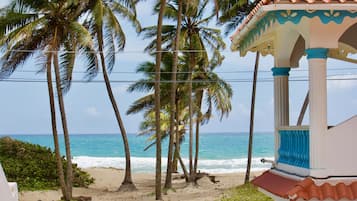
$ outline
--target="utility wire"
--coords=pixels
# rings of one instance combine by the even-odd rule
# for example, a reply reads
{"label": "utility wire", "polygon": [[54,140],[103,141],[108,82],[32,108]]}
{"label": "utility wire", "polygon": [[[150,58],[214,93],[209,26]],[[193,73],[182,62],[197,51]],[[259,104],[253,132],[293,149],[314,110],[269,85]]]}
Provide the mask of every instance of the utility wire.
{"label": "utility wire", "polygon": [[[221,74],[225,74],[238,73],[236,74],[243,73],[253,73],[253,71],[251,70],[238,70],[234,71],[218,71],[213,73]],[[143,74],[144,72],[124,71],[114,71],[110,73],[113,74]],[[351,67],[353,68],[333,68],[327,69],[328,71],[351,70],[357,70],[357,68]],[[23,73],[40,73],[43,71],[29,70],[17,70],[14,72]],[[306,72],[309,70],[307,69],[300,69],[296,70],[292,70],[292,72]],[[88,72],[83,71],[74,71],[71,73],[80,74],[84,74]],[[272,71],[268,70],[260,70],[259,73],[272,73]],[[160,72],[160,74],[170,74],[175,73],[173,72]],[[192,72],[176,72],[178,74],[187,74]],[[205,73],[210,73],[210,71],[206,72],[193,72],[194,74]],[[155,72],[145,72],[145,74],[155,74]],[[97,73],[101,73],[103,72],[99,72]]]}
{"label": "utility wire", "polygon": [[[1,82],[9,82],[28,83],[38,83],[47,82],[46,80],[42,79],[30,79],[14,78],[10,78],[8,79],[4,79],[0,81]],[[252,80],[250,79],[226,79],[225,81],[229,83],[241,83],[252,82]],[[357,81],[357,77],[355,78],[328,78],[325,80],[330,81]],[[73,80],[70,82],[75,83],[104,83],[104,81],[100,80],[85,81],[83,80]],[[111,83],[135,83],[138,81],[134,80],[112,80]],[[217,80],[193,80],[192,83],[213,83],[219,81]],[[310,81],[307,79],[292,79],[288,81],[291,82],[303,82]],[[256,81],[261,82],[274,82],[274,80],[272,79],[259,79]],[[187,83],[190,81],[184,80],[178,80],[177,83]],[[166,81],[162,80],[164,81],[160,81],[160,83],[171,83],[173,82],[168,80]],[[155,83],[155,81],[141,81],[144,83]],[[53,83],[55,82],[54,80]]]}

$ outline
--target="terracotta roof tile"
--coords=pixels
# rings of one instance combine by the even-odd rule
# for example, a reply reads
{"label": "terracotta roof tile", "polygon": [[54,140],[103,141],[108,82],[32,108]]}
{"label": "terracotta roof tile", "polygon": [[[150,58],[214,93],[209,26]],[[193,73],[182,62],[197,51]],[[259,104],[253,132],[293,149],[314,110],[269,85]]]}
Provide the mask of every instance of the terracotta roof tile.
{"label": "terracotta roof tile", "polygon": [[324,183],[318,187],[311,178],[308,178],[296,184],[295,187],[288,191],[287,194],[290,199],[294,201],[300,198],[305,200],[309,200],[314,198],[318,200],[327,200],[325,199],[340,200],[344,199],[351,200],[357,200],[357,180],[347,186],[345,183],[339,183],[336,185],[332,185],[328,183]]}
{"label": "terracotta roof tile", "polygon": [[261,175],[252,180],[252,183],[257,186],[273,194],[281,197],[288,198],[287,192],[295,187],[298,182],[299,184],[299,181],[280,176],[280,175],[275,174],[270,171],[266,171]]}

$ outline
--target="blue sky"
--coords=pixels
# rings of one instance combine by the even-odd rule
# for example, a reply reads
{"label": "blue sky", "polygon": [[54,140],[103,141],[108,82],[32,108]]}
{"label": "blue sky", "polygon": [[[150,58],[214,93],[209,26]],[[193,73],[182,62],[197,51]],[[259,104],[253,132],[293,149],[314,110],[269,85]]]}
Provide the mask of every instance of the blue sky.
{"label": "blue sky", "polygon": [[[47,134],[51,133],[50,113],[48,95],[46,83],[26,83],[0,82],[0,135],[15,134]],[[105,88],[104,83],[73,83],[71,90],[65,97],[66,109],[70,133],[74,134],[81,133],[94,133],[98,134],[105,133],[118,133],[119,131]],[[252,82],[231,83],[234,93],[232,101],[233,109],[228,118],[224,118],[221,123],[217,115],[206,125],[202,126],[202,132],[245,132],[249,130],[249,123],[251,92]],[[350,81],[328,81],[328,121],[330,125],[334,125],[352,116],[357,114],[357,80]],[[117,55],[117,62],[114,68],[113,72],[134,72],[138,64],[153,59],[141,51],[149,42],[137,35],[128,24],[123,23],[127,36],[126,52]],[[273,131],[273,82],[259,82],[257,86],[255,125],[255,131]],[[226,36],[227,49],[222,52],[226,58],[222,66],[216,70],[219,75],[227,79],[252,79],[253,72],[244,73],[236,71],[253,70],[255,54],[251,53],[242,58],[237,51],[233,53],[229,51],[230,41]],[[142,119],[142,114],[126,116],[125,113],[131,103],[144,94],[125,92],[129,83],[113,83],[112,86],[128,133],[137,133],[139,124]],[[296,120],[308,88],[308,82],[290,82],[290,121],[292,125],[296,124]],[[357,78],[357,65],[328,59],[328,74],[337,78],[349,77]],[[45,79],[45,75],[19,71],[33,71],[39,69],[36,56],[15,72],[11,78]],[[156,24],[156,16],[152,15],[151,9],[153,0],[138,4],[138,11],[139,19],[144,27]],[[272,56],[261,57],[259,69],[258,79],[272,78],[270,70],[273,66],[273,60]],[[307,62],[304,56],[300,62],[300,68],[291,71],[290,77],[307,78]],[[124,74],[114,74],[110,76],[110,80],[138,80],[142,75],[132,73]],[[76,71],[84,71],[79,61]],[[74,79],[82,79],[83,74],[77,73]],[[0,7],[2,7],[8,2],[1,0]],[[304,123],[308,124],[308,115],[306,115]],[[102,80],[100,73],[96,80]]]}

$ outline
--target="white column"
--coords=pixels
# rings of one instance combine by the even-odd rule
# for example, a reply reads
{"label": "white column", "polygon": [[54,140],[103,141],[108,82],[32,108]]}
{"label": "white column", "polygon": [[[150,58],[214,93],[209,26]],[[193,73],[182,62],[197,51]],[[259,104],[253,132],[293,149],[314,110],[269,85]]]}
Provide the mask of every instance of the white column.
{"label": "white column", "polygon": [[306,50],[307,56],[309,63],[309,86],[310,94],[309,92],[310,110],[310,164],[311,172],[312,176],[320,177],[324,176],[320,170],[325,169],[324,163],[325,157],[324,153],[325,147],[325,135],[327,131],[327,94],[326,71],[326,67],[327,55],[328,49],[324,48],[312,48]]}
{"label": "white column", "polygon": [[288,78],[290,69],[289,67],[276,67],[272,68],[274,79],[274,111],[275,133],[275,163],[279,157],[278,152],[278,150],[280,146],[280,139],[279,135],[278,130],[281,126],[289,126],[289,82]]}

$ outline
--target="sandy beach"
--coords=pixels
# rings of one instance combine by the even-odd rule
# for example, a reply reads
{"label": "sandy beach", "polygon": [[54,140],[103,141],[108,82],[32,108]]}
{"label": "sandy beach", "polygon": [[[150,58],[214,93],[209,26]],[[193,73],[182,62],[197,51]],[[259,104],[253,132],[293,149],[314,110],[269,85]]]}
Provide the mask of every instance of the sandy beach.
{"label": "sandy beach", "polygon": [[[122,170],[110,168],[90,168],[85,170],[95,179],[95,183],[88,188],[74,188],[73,193],[74,196],[91,196],[93,201],[146,201],[155,200],[154,191],[154,174],[146,173],[137,173],[133,174],[133,180],[138,190],[133,192],[118,192],[117,190],[121,182],[124,175]],[[244,173],[232,173],[230,174],[213,174],[219,182],[213,183],[206,177],[199,180],[197,186],[187,186],[184,179],[181,179],[179,175],[175,174],[174,175],[173,185],[174,189],[169,191],[163,195],[163,199],[169,201],[209,201],[218,200],[228,189],[243,183],[244,177]],[[34,191],[20,192],[19,197],[20,201],[56,201],[60,198],[61,194],[60,190],[50,190],[48,191]],[[254,172],[251,176],[255,176],[259,174],[258,172]]]}

